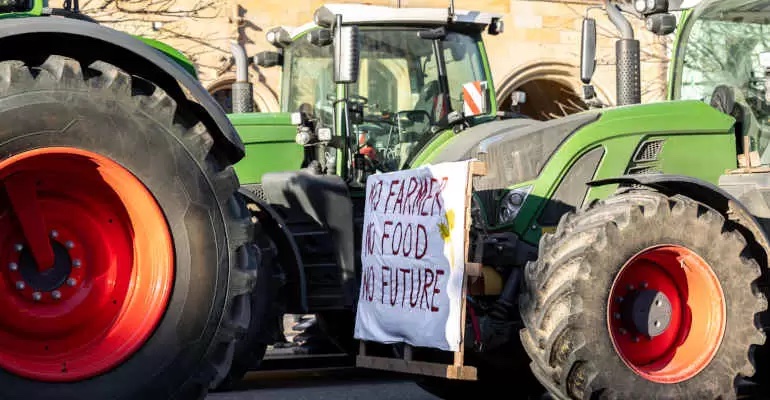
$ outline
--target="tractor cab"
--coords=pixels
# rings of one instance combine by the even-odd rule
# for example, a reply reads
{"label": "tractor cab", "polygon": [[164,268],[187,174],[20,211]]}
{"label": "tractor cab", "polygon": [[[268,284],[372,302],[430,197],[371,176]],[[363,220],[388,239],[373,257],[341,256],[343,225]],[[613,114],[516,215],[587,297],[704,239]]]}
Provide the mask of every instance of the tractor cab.
{"label": "tractor cab", "polygon": [[[326,173],[343,175],[354,184],[361,184],[367,173],[403,169],[424,148],[443,132],[460,125],[469,126],[496,118],[493,87],[481,37],[485,30],[491,34],[502,33],[502,23],[499,15],[437,8],[397,8],[351,4],[327,4],[316,11],[313,23],[296,29],[278,28],[268,33],[268,38],[281,52],[260,53],[256,58],[260,65],[282,65],[282,111],[296,113],[293,120],[299,125],[297,143],[319,150],[308,156]],[[346,79],[335,79],[335,68],[339,71],[346,55],[351,56]],[[354,32],[353,36],[339,38],[334,30],[338,19],[346,32]],[[333,43],[338,41],[352,40],[343,47]]]}
{"label": "tractor cab", "polygon": [[770,30],[770,0],[704,0],[698,7],[688,12],[682,26],[672,68],[671,99],[702,100],[736,119],[737,151],[744,167],[755,167],[761,165],[770,165],[770,89],[770,44],[766,41]]}

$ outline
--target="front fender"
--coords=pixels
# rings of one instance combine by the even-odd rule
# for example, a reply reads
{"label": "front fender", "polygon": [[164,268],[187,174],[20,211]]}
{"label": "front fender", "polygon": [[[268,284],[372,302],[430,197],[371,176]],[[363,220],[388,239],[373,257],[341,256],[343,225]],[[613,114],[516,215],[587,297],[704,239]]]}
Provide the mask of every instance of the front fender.
{"label": "front fender", "polygon": [[618,184],[626,186],[635,185],[641,185],[661,192],[667,195],[681,194],[715,209],[726,218],[735,222],[745,229],[744,234],[751,233],[747,238],[755,240],[757,244],[761,246],[766,254],[770,254],[770,240],[759,222],[744,204],[725,190],[709,182],[689,176],[665,174],[640,174],[638,175],[628,175],[592,181],[587,184],[594,187]]}
{"label": "front fender", "polygon": [[9,57],[8,54],[27,55],[32,58],[52,54],[57,54],[86,60],[99,58],[125,69],[130,73],[151,78],[165,90],[176,97],[184,96],[202,108],[200,116],[213,132],[215,141],[221,145],[230,162],[235,163],[246,155],[243,143],[221,107],[193,75],[165,52],[157,49],[128,34],[90,22],[67,18],[40,17],[12,18],[0,20],[0,45],[9,50],[4,57]]}

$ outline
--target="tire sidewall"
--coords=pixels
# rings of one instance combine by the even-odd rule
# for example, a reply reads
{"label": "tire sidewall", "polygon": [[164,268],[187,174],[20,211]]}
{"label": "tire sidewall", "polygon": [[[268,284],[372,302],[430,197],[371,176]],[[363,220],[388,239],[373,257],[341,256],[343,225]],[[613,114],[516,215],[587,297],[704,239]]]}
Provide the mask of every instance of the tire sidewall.
{"label": "tire sidewall", "polygon": [[[605,375],[603,381],[618,391],[619,398],[635,398],[639,396],[663,397],[696,394],[701,393],[705,399],[708,393],[721,391],[713,386],[733,382],[733,376],[725,376],[732,370],[725,368],[724,363],[739,363],[749,356],[749,337],[743,337],[746,330],[738,329],[748,324],[753,327],[754,313],[752,307],[742,308],[756,300],[752,293],[752,273],[742,268],[740,240],[734,237],[726,242],[720,233],[725,221],[713,210],[693,219],[694,214],[684,216],[684,207],[668,211],[667,204],[658,208],[653,216],[635,219],[632,227],[619,228],[611,223],[606,230],[605,247],[601,250],[594,249],[586,254],[584,262],[591,266],[589,279],[580,281],[578,291],[587,295],[581,296],[583,310],[602,310],[583,314],[590,317],[573,323],[583,325],[581,330],[589,347],[584,350],[594,357],[588,362],[596,364],[595,370]],[[726,325],[723,339],[714,358],[700,373],[688,380],[677,384],[663,384],[652,382],[638,375],[625,364],[616,352],[610,337],[607,319],[610,290],[624,265],[635,256],[643,251],[661,245],[678,245],[688,248],[707,262],[719,280],[725,297],[726,311]],[[629,205],[630,212],[641,212]],[[695,207],[694,202],[690,202],[689,208]],[[735,354],[742,350],[746,350],[744,354]]]}
{"label": "tire sidewall", "polygon": [[[43,147],[66,146],[91,151],[110,158],[134,174],[152,193],[166,217],[174,246],[175,267],[173,288],[168,307],[157,329],[141,349],[121,365],[107,373],[76,385],[34,382],[0,370],[0,385],[4,386],[3,392],[27,399],[148,398],[145,394],[178,388],[190,378],[189,372],[197,370],[220,323],[226,298],[230,262],[223,205],[218,203],[215,191],[204,166],[190,154],[180,140],[181,133],[163,123],[148,110],[141,110],[132,98],[122,99],[105,90],[84,90],[58,88],[25,92],[0,99],[0,117],[5,123],[0,133],[0,157],[5,158],[25,151]],[[173,397],[170,391],[165,398]]]}

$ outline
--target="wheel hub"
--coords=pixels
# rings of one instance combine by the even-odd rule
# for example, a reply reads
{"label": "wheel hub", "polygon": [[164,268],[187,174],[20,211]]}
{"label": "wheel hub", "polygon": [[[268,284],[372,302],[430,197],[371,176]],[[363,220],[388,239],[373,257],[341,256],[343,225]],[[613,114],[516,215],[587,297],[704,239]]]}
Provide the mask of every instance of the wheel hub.
{"label": "wheel hub", "polygon": [[84,278],[84,274],[82,269],[81,252],[73,240],[68,240],[62,237],[57,230],[52,230],[50,243],[54,256],[54,261],[52,265],[44,269],[40,268],[30,248],[20,242],[12,245],[11,260],[7,265],[6,273],[9,281],[13,283],[18,295],[26,301],[41,302],[54,302],[66,300],[76,295]]}
{"label": "wheel hub", "polygon": [[650,381],[661,383],[674,383],[686,380],[700,372],[715,356],[725,331],[726,319],[726,310],[723,292],[718,279],[707,262],[691,250],[681,246],[670,245],[650,248],[631,258],[620,270],[610,291],[607,320],[610,337],[617,354],[629,368]]}
{"label": "wheel hub", "polygon": [[630,292],[628,298],[623,301],[621,307],[621,320],[624,328],[634,334],[642,335],[649,339],[655,338],[665,333],[671,322],[672,308],[669,298],[662,291],[647,289],[642,290],[634,290]]}
{"label": "wheel hub", "polygon": [[19,271],[25,283],[33,290],[44,292],[50,292],[62,286],[68,280],[72,267],[72,263],[71,258],[65,245],[54,240],[51,240],[51,246],[55,256],[53,265],[50,268],[40,271],[32,254],[26,246],[21,252],[18,263],[19,267]]}

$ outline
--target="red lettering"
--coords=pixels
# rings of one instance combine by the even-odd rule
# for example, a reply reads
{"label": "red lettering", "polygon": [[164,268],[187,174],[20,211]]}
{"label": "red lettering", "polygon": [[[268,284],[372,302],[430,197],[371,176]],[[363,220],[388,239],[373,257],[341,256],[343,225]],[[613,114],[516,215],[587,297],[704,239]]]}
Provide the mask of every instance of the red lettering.
{"label": "red lettering", "polygon": [[370,222],[367,226],[366,235],[366,244],[365,255],[369,255],[374,254],[375,226],[374,222]]}
{"label": "red lettering", "polygon": [[381,249],[384,253],[385,245],[384,247],[384,242],[386,238],[390,237],[390,236],[387,232],[387,227],[393,225],[393,221],[385,221],[383,227],[383,233],[381,239]]}
{"label": "red lettering", "polygon": [[[425,205],[429,202],[427,201],[433,198],[435,194],[433,191],[433,188],[434,184],[438,181],[434,178],[430,178],[430,185],[428,190],[427,191],[427,197],[426,197],[421,205],[420,210],[420,215],[425,216],[429,215],[425,210]],[[432,201],[431,204],[433,204]]]}
{"label": "red lettering", "polygon": [[[418,224],[416,229],[415,250],[415,258],[419,260],[423,258],[427,251],[428,242],[427,239],[427,232],[426,228],[422,224]],[[422,249],[422,253],[419,253],[420,247],[421,237],[424,244]]]}
{"label": "red lettering", "polygon": [[[403,235],[404,238],[403,243],[403,253],[404,257],[409,257],[414,246],[412,242],[413,238],[413,231],[412,224],[407,224]],[[406,248],[407,243],[409,246],[408,251]]]}
{"label": "red lettering", "polygon": [[407,214],[412,214],[413,203],[410,201],[415,192],[418,187],[418,182],[415,177],[411,177],[409,181],[406,198],[405,203],[406,201]]}
{"label": "red lettering", "polygon": [[402,273],[402,278],[403,286],[402,284],[403,289],[402,294],[402,301],[401,303],[402,309],[405,305],[406,301],[405,299],[407,290],[406,289],[406,275],[407,273],[411,274],[412,272],[410,269],[402,268],[398,270]]}
{"label": "red lettering", "polygon": [[403,213],[404,192],[404,185],[402,184],[403,185],[399,185],[399,189],[397,197],[394,206],[394,213],[397,207],[399,211],[399,213]]}
{"label": "red lettering", "polygon": [[[419,270],[412,273],[410,288],[410,304],[411,308],[417,307],[419,300],[420,296],[419,295],[422,284],[422,275]],[[415,289],[415,275],[417,275],[417,285]]]}
{"label": "red lettering", "polygon": [[439,293],[440,293],[440,289],[438,287],[439,278],[442,274],[443,276],[445,272],[444,270],[440,270],[436,269],[436,275],[433,286],[433,290],[431,298],[431,312],[438,312],[439,308],[435,306],[434,302],[435,300],[435,295]]}
{"label": "red lettering", "polygon": [[[447,185],[448,181],[448,177],[443,177],[441,183],[437,193],[434,197],[433,205],[431,208],[431,216],[442,213],[443,208],[442,195]],[[438,205],[438,211],[434,213],[434,211]]]}
{"label": "red lettering", "polygon": [[422,304],[424,299],[426,305],[426,309],[430,309],[430,304],[428,303],[427,292],[434,280],[434,275],[433,271],[429,268],[425,268],[424,271],[425,278],[420,297],[419,307],[422,308]]}
{"label": "red lettering", "polygon": [[376,211],[379,204],[381,200],[381,196],[383,183],[382,181],[378,181],[378,182],[372,185],[372,189],[369,195],[369,202],[371,205],[371,210]]}
{"label": "red lettering", "polygon": [[395,226],[393,232],[393,237],[391,243],[391,250],[393,255],[397,255],[401,250],[404,237],[403,232],[403,227],[401,222],[398,222]]}
{"label": "red lettering", "polygon": [[389,192],[384,208],[384,213],[388,213],[388,205],[392,196],[396,194],[393,190],[394,185],[399,185],[400,181],[398,180],[392,180],[389,187]]}
{"label": "red lettering", "polygon": [[389,285],[385,278],[385,272],[390,270],[391,269],[387,266],[382,266],[381,271],[381,296],[382,294],[381,300],[381,304],[385,304],[385,287]]}
{"label": "red lettering", "polygon": [[[397,299],[399,285],[398,282],[398,269],[394,269],[396,270],[391,270],[390,277],[390,282],[394,282],[395,281],[395,286],[391,284],[390,295],[390,302],[391,306],[395,306]],[[393,274],[395,271],[396,275],[395,280],[393,279]]]}

